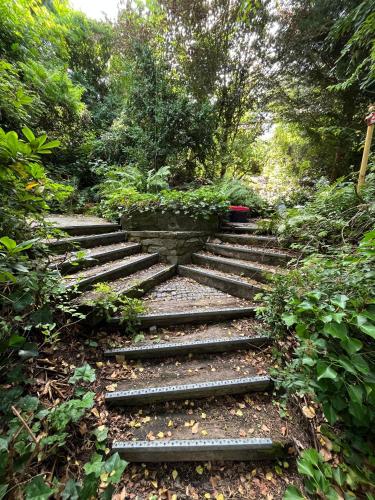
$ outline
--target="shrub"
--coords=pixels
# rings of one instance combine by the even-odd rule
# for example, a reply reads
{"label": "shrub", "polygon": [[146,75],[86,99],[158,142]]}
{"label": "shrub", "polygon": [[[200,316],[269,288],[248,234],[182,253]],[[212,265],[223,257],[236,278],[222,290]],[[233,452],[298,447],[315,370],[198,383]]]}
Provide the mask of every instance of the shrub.
{"label": "shrub", "polygon": [[229,200],[231,205],[242,205],[250,208],[252,216],[262,214],[266,208],[266,203],[255,190],[238,179],[225,179],[215,184],[215,189],[224,196],[225,199]]}
{"label": "shrub", "polygon": [[[309,396],[320,404],[325,417],[333,429],[340,429],[340,441],[335,434],[333,438],[344,453],[347,467],[364,482],[368,480],[370,473],[364,465],[371,453],[368,443],[374,440],[375,408],[374,388],[375,372],[374,340],[375,336],[375,230],[365,234],[357,248],[353,251],[351,247],[341,247],[324,256],[317,254],[304,260],[300,268],[274,279],[274,289],[265,298],[267,303],[260,313],[276,337],[283,338],[287,329],[294,330],[297,340],[290,359],[277,374],[280,385],[290,393]],[[355,489],[356,483],[350,480],[350,474],[344,474],[347,490]],[[352,451],[348,455],[349,445]]]}
{"label": "shrub", "polygon": [[136,189],[129,187],[120,188],[111,191],[103,193],[104,198],[99,205],[98,210],[101,215],[110,219],[116,219],[125,214],[131,217],[135,214],[156,211],[163,213],[170,210],[177,214],[185,214],[197,219],[200,218],[208,218],[214,214],[223,214],[227,209],[229,202],[223,194],[209,187],[202,187],[192,191],[164,190],[159,193],[154,194],[150,193],[139,193]]}
{"label": "shrub", "polygon": [[367,184],[359,197],[356,192],[354,183],[340,180],[331,185],[321,187],[305,206],[291,208],[278,215],[274,221],[275,227],[280,237],[287,243],[293,243],[298,247],[309,253],[316,251],[328,251],[330,246],[340,244],[356,242],[364,232],[373,228],[375,221],[375,203],[374,199],[375,183],[375,172],[370,172],[367,177]]}

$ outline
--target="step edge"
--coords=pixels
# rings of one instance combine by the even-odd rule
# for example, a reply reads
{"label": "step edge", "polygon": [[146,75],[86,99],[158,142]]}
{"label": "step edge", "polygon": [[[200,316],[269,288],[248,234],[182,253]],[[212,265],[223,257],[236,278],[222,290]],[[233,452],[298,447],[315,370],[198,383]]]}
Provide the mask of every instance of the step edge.
{"label": "step edge", "polygon": [[254,285],[232,278],[224,276],[217,274],[212,270],[207,270],[203,268],[198,269],[192,268],[187,265],[178,265],[178,269],[186,270],[190,271],[195,272],[204,276],[210,277],[215,279],[219,279],[225,282],[225,281],[234,285],[243,287],[249,290],[259,290],[259,292],[266,291],[265,287]]}

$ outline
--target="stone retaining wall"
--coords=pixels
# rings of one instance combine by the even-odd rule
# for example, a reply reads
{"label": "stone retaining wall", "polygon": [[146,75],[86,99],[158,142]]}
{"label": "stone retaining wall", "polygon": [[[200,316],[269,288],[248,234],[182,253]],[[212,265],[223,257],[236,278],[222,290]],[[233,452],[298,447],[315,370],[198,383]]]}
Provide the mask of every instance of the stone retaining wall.
{"label": "stone retaining wall", "polygon": [[159,253],[161,261],[173,264],[182,264],[191,262],[191,254],[202,249],[210,233],[198,231],[127,231],[127,240],[140,243],[144,252],[152,253],[156,252]]}

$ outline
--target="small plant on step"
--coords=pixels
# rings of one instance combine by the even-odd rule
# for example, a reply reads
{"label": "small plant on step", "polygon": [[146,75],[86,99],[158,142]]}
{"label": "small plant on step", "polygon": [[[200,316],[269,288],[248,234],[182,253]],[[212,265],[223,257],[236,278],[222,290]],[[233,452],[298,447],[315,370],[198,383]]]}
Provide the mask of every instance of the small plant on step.
{"label": "small plant on step", "polygon": [[137,334],[137,328],[139,325],[139,315],[145,312],[145,308],[143,302],[139,299],[127,297],[126,295],[120,294],[113,290],[108,283],[99,283],[94,285],[95,297],[88,303],[95,308],[99,315],[103,316],[107,320],[109,320],[116,316],[120,319],[120,323],[125,326],[126,333],[133,335]]}

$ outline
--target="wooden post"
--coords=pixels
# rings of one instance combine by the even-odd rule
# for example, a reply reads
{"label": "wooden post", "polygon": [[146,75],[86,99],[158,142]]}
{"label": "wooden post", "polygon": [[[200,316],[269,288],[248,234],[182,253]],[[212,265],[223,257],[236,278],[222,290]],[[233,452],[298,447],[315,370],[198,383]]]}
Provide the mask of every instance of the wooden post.
{"label": "wooden post", "polygon": [[365,178],[367,169],[369,153],[370,151],[373,133],[374,128],[375,124],[375,106],[373,105],[369,107],[370,114],[366,118],[367,126],[368,124],[367,130],[362,159],[360,168],[358,181],[357,188],[357,192],[358,194],[365,183]]}

